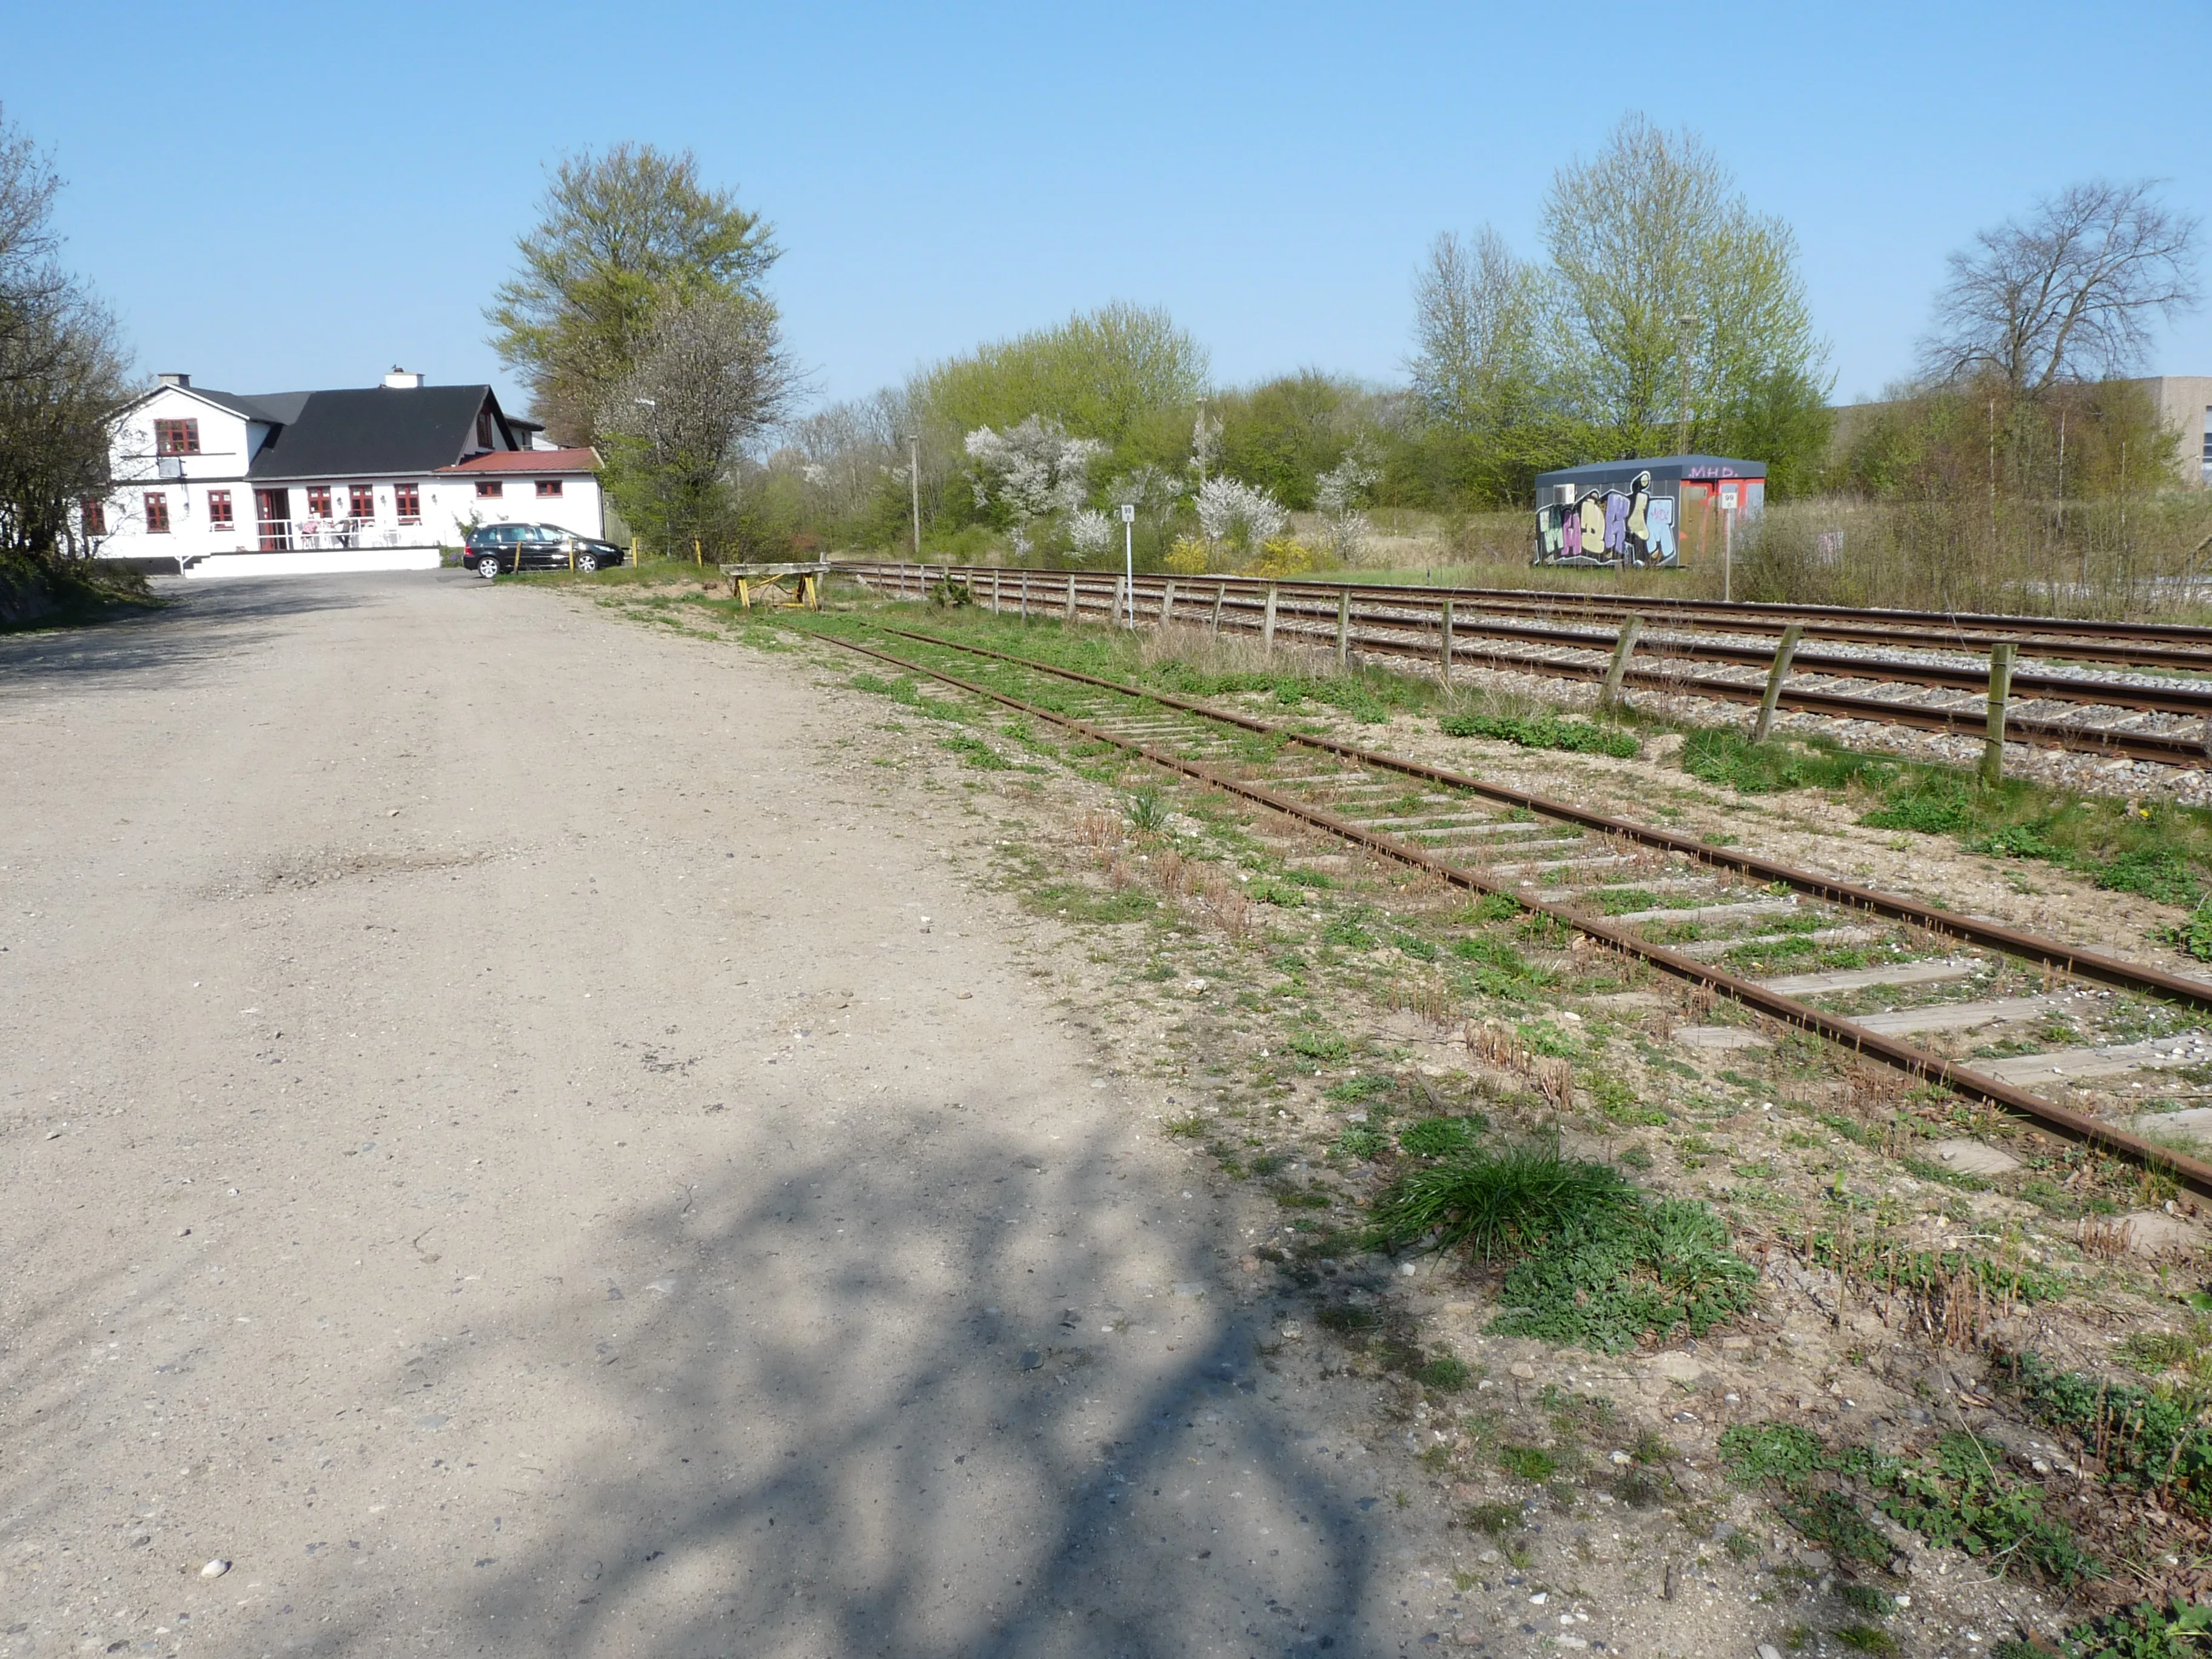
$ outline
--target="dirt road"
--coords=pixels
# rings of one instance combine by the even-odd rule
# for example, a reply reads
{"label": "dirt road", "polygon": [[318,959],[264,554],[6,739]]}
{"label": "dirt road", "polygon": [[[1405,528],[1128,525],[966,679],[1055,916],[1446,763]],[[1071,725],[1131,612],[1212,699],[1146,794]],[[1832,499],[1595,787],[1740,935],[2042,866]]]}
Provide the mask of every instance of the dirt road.
{"label": "dirt road", "polygon": [[1,1322],[0,1656],[136,1650],[202,1654],[1029,1655],[1400,1651],[1356,1450],[1293,1428],[1267,1403],[1210,1206],[1162,1145],[1134,1081],[1106,1076],[1016,958],[1013,914],[951,868],[977,820],[833,744],[839,719],[804,667],[601,619],[550,593],[494,592],[455,574],[193,585],[163,614],[87,631],[0,640]]}

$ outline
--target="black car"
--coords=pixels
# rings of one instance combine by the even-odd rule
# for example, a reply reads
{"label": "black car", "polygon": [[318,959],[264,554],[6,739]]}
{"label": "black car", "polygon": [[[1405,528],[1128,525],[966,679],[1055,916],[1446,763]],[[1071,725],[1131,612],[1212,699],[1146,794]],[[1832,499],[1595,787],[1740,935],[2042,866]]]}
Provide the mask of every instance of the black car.
{"label": "black car", "polygon": [[573,569],[584,574],[623,564],[626,550],[616,544],[550,525],[507,523],[485,526],[465,532],[462,566],[488,579],[523,569]]}

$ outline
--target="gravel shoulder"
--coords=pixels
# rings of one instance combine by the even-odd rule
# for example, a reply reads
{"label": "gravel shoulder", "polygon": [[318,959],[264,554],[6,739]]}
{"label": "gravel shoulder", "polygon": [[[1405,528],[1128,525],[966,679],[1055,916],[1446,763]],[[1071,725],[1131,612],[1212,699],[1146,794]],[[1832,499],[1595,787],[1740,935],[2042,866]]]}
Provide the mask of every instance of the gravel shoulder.
{"label": "gravel shoulder", "polygon": [[0,1024],[12,1034],[0,1123],[11,1202],[0,1210],[0,1424],[11,1453],[0,1480],[0,1652],[435,1653],[1245,1652],[1253,1638],[1378,1652],[1419,1637],[1381,1587],[1390,1551],[1366,1449],[1265,1395],[1255,1315],[1226,1285],[1230,1220],[1024,958],[1036,938],[1011,902],[961,873],[994,836],[928,774],[848,748],[869,711],[786,661],[610,622],[549,593],[495,592],[450,574],[192,586],[165,612],[94,630],[0,640],[7,812],[0,819]]}

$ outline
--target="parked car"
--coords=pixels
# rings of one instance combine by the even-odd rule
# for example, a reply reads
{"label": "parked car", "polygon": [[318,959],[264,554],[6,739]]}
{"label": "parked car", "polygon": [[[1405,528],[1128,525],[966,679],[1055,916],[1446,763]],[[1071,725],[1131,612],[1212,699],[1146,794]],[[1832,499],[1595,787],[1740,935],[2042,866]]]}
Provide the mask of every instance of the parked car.
{"label": "parked car", "polygon": [[487,579],[523,569],[572,569],[585,573],[623,564],[626,551],[618,545],[550,525],[505,523],[480,526],[465,533],[462,566]]}

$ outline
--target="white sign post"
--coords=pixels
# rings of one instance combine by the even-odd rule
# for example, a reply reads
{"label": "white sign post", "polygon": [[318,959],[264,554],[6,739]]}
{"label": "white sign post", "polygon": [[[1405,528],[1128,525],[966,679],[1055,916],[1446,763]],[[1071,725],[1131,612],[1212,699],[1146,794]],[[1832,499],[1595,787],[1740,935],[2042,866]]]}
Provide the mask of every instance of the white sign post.
{"label": "white sign post", "polygon": [[1120,515],[1125,529],[1125,585],[1127,626],[1133,630],[1134,623],[1133,529],[1136,509],[1133,503],[1122,503],[1120,507]]}
{"label": "white sign post", "polygon": [[1732,529],[1739,500],[1739,487],[1732,483],[1724,483],[1720,489],[1721,505],[1723,515],[1723,602],[1730,602],[1732,598]]}

